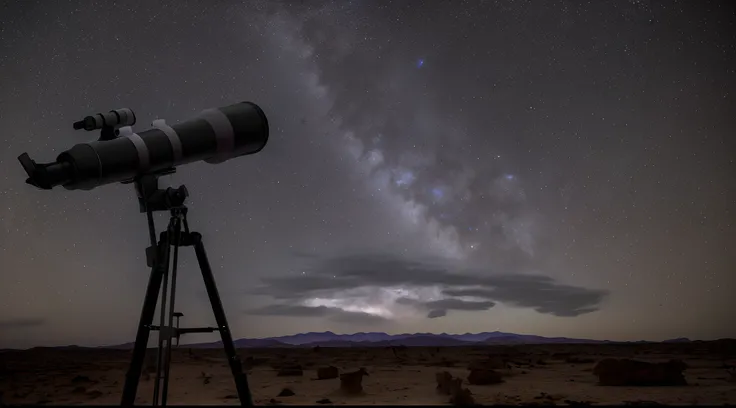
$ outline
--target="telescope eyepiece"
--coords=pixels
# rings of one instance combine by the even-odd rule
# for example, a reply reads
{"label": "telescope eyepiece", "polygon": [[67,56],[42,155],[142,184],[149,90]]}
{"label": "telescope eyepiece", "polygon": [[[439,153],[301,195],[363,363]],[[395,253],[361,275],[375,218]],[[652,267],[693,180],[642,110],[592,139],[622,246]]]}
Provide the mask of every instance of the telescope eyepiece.
{"label": "telescope eyepiece", "polygon": [[46,164],[38,164],[29,157],[28,153],[23,153],[18,158],[21,164],[28,176],[26,183],[40,189],[49,190],[65,181],[73,175],[73,167],[70,162],[59,161]]}

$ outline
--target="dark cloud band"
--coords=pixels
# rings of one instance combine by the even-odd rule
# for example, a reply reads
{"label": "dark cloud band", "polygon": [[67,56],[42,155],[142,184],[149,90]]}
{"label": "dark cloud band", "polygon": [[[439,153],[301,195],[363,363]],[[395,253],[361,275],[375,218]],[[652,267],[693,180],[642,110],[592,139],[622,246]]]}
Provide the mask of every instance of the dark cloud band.
{"label": "dark cloud band", "polygon": [[[318,297],[331,298],[343,291],[367,287],[404,287],[408,288],[439,287],[447,298],[427,301],[405,297],[395,300],[397,304],[419,308],[429,311],[429,317],[445,316],[449,310],[476,311],[488,310],[500,302],[513,307],[530,308],[540,313],[570,317],[593,312],[599,309],[608,292],[604,290],[592,289],[562,284],[547,276],[512,274],[501,275],[482,270],[465,270],[460,273],[451,272],[447,264],[440,262],[433,263],[407,259],[397,256],[385,254],[361,254],[329,258],[317,262],[304,274],[293,277],[270,277],[261,279],[264,284],[255,293],[286,301],[291,305],[295,305],[306,299]],[[299,316],[323,316],[335,308],[278,305],[267,309],[272,314]]]}

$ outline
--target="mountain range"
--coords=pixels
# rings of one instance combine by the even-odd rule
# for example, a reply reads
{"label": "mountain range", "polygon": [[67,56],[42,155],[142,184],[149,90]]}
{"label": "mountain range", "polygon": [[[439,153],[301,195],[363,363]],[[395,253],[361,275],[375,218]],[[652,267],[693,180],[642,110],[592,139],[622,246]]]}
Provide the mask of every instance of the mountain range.
{"label": "mountain range", "polygon": [[[456,334],[411,333],[393,335],[381,332],[363,332],[351,334],[337,334],[329,332],[311,332],[292,335],[257,339],[239,339],[234,341],[236,348],[265,348],[272,347],[277,348],[300,347],[376,347],[400,346],[415,347],[439,347],[485,345],[544,344],[591,344],[622,343],[606,340],[579,339],[562,337],[549,337],[501,332],[497,331],[491,332]],[[191,348],[218,348],[222,346],[221,341],[206,343],[200,343],[181,345]],[[105,346],[105,348],[122,349],[129,349],[133,347],[133,343],[126,343],[121,345]],[[691,341],[686,337],[663,341],[667,343],[686,343]],[[646,340],[638,343],[647,343]]]}

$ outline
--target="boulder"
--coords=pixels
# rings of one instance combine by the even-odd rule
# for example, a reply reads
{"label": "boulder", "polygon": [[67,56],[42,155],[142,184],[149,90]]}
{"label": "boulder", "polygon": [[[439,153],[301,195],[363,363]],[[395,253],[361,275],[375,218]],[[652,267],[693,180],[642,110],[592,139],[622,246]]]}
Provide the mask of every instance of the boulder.
{"label": "boulder", "polygon": [[345,392],[349,394],[358,394],[363,391],[362,384],[362,378],[369,375],[365,369],[366,368],[361,368],[354,372],[344,373],[339,376],[341,384],[340,385],[340,389]]}
{"label": "boulder", "polygon": [[443,371],[435,374],[437,384],[436,388],[441,394],[448,395],[452,395],[454,389],[455,389],[461,384],[462,380],[455,378],[447,371]]}
{"label": "boulder", "polygon": [[688,385],[682,373],[688,366],[680,360],[672,360],[662,363],[654,363],[628,359],[617,359],[607,358],[599,362],[593,369],[593,373],[598,376],[600,385],[609,386],[681,386]]}
{"label": "boulder", "polygon": [[470,390],[469,389],[458,386],[453,392],[450,399],[450,403],[456,406],[472,406],[476,405],[474,399]]}
{"label": "boulder", "polygon": [[470,370],[489,370],[487,369],[494,370],[507,369],[511,366],[504,359],[498,358],[489,358],[487,359],[479,360],[475,360],[470,363],[467,368]]}

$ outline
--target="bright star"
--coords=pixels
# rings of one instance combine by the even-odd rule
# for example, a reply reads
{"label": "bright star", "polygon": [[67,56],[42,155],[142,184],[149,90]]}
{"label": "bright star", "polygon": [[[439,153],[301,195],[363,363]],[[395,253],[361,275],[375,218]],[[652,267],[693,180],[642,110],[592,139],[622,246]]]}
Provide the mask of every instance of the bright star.
{"label": "bright star", "polygon": [[417,62],[417,68],[421,68],[424,64],[424,59],[419,59]]}

